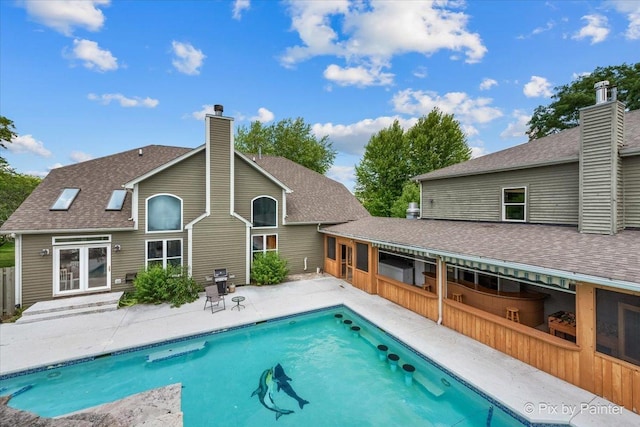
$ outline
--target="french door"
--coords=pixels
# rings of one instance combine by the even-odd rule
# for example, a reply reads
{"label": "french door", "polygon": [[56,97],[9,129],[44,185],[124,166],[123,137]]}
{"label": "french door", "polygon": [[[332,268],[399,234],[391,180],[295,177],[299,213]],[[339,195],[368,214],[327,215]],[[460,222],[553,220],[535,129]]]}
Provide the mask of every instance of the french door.
{"label": "french door", "polygon": [[89,245],[69,245],[54,247],[54,295],[60,295],[99,290],[105,290],[110,288],[110,245],[100,244],[93,244]]}

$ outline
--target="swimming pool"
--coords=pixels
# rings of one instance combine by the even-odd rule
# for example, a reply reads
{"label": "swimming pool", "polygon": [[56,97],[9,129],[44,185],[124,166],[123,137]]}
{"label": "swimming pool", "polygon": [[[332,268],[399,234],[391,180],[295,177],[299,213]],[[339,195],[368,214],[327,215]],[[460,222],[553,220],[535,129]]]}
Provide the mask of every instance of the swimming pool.
{"label": "swimming pool", "polygon": [[[461,381],[344,306],[303,314],[174,341],[162,345],[148,346],[27,374],[11,374],[0,380],[0,388],[9,392],[29,388],[11,400],[11,407],[32,411],[44,416],[56,416],[125,397],[143,391],[179,382],[183,385],[182,398],[185,426],[227,425],[231,426],[284,425],[324,426],[329,425],[521,426],[527,424],[497,402],[488,400],[464,385]],[[401,365],[411,365],[416,369],[411,379],[407,378]],[[398,356],[398,365],[394,371],[389,361],[391,353]],[[379,345],[387,346],[387,351],[378,350]]]}

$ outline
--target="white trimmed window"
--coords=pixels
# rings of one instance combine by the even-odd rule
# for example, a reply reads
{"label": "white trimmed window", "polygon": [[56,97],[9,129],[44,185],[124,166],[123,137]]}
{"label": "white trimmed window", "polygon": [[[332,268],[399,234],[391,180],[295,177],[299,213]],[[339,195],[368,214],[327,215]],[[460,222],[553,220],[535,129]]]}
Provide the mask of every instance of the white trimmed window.
{"label": "white trimmed window", "polygon": [[526,211],[527,189],[526,187],[516,187],[512,188],[502,188],[502,220],[512,222],[526,222]]}
{"label": "white trimmed window", "polygon": [[146,201],[146,216],[147,232],[161,232],[182,231],[182,199],[173,195],[165,194],[160,194],[149,197]]}
{"label": "white trimmed window", "polygon": [[252,208],[251,212],[252,218],[252,223],[255,228],[260,228],[277,227],[277,200],[268,196],[260,196],[252,199]]}
{"label": "white trimmed window", "polygon": [[170,265],[175,266],[182,266],[182,239],[165,239],[163,240],[150,240],[146,242],[146,264],[147,268],[157,265],[166,268]]}
{"label": "white trimmed window", "polygon": [[252,235],[252,253],[254,257],[258,253],[265,253],[271,251],[277,252],[278,247],[277,244],[278,239],[276,234],[272,234],[268,235]]}

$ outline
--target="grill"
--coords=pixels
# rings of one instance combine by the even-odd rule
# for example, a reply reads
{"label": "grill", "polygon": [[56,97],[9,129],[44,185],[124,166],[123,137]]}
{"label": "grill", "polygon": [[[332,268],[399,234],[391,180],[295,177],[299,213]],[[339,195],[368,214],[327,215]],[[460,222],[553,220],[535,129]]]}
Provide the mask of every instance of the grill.
{"label": "grill", "polygon": [[214,281],[218,288],[219,294],[223,295],[228,293],[227,284],[229,277],[228,273],[226,268],[214,269]]}

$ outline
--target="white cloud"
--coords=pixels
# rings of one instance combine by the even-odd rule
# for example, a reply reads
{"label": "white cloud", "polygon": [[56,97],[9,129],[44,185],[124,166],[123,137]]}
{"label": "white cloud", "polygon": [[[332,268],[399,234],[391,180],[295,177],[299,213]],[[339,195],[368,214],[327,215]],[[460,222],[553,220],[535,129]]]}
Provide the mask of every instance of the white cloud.
{"label": "white cloud", "polygon": [[413,72],[413,75],[418,78],[426,78],[428,75],[428,71],[426,67],[422,66],[418,66]]}
{"label": "white cloud", "polygon": [[547,79],[543,77],[537,76],[532,76],[530,81],[524,85],[523,92],[525,96],[529,98],[536,97],[550,97],[553,95],[551,83]]}
{"label": "white cloud", "polygon": [[611,2],[616,10],[622,14],[626,14],[629,21],[629,24],[625,33],[625,38],[632,40],[636,40],[640,39],[640,3],[636,0],[613,0]]}
{"label": "white cloud", "polygon": [[72,151],[69,156],[72,161],[77,163],[82,162],[93,159],[94,157],[90,154],[79,151]]}
{"label": "white cloud", "polygon": [[319,124],[315,124],[311,127],[315,135],[320,138],[327,135],[333,143],[335,149],[341,152],[361,156],[364,152],[364,147],[368,142],[372,135],[393,124],[394,120],[398,120],[400,125],[406,130],[417,122],[416,118],[404,119],[397,116],[383,116],[373,119],[364,119],[358,122],[346,125],[329,123]]}
{"label": "white cloud", "polygon": [[592,73],[588,72],[577,72],[579,73],[574,72],[573,74],[572,72],[572,80],[575,80],[581,77],[585,77],[590,75]]}
{"label": "white cloud", "polygon": [[15,154],[34,154],[41,157],[49,157],[53,154],[49,150],[45,148],[43,142],[36,140],[30,133],[25,135],[20,135],[12,139],[10,144],[5,144],[5,145],[9,151]]}
{"label": "white cloud", "polygon": [[75,39],[73,42],[73,47],[70,53],[66,48],[62,55],[70,59],[77,59],[83,61],[83,65],[88,69],[95,70],[100,72],[111,71],[118,69],[117,58],[112,55],[110,51],[101,49],[96,42],[83,39]]}
{"label": "white cloud", "polygon": [[235,0],[233,6],[233,12],[232,17],[237,20],[241,20],[243,10],[248,10],[250,7],[250,0]]}
{"label": "white cloud", "polygon": [[333,165],[327,173],[328,177],[343,184],[352,192],[355,185],[356,178],[354,166],[343,166]]}
{"label": "white cloud", "polygon": [[206,57],[201,50],[197,49],[188,43],[183,43],[175,41],[172,41],[173,54],[176,55],[172,61],[173,66],[180,72],[189,75],[198,75],[200,72],[199,68],[202,66],[203,62]]}
{"label": "white cloud", "polygon": [[214,110],[214,105],[212,104],[210,105],[203,105],[201,110],[191,113],[192,117],[198,120],[204,120],[206,115],[212,115],[215,113]]}
{"label": "white cloud", "polygon": [[586,38],[591,38],[591,44],[595,44],[604,41],[607,37],[610,31],[608,27],[608,21],[606,17],[602,15],[592,14],[594,15],[585,15],[580,19],[587,21],[587,25],[581,28],[579,32],[575,33],[572,37],[573,39],[580,40]]}
{"label": "white cloud", "polygon": [[489,90],[491,87],[499,85],[497,84],[499,83],[495,80],[490,78],[484,78],[479,87],[480,90]]}
{"label": "white cloud", "polygon": [[392,102],[396,112],[420,116],[427,115],[436,107],[445,114],[453,114],[455,119],[459,121],[462,126],[463,131],[469,136],[476,135],[478,132],[474,125],[487,123],[504,115],[499,109],[490,105],[494,101],[490,98],[479,97],[474,99],[464,92],[450,92],[441,96],[432,91],[423,91],[408,89],[395,93]]}
{"label": "white cloud", "polygon": [[553,21],[548,21],[546,25],[542,27],[538,27],[536,28],[532,31],[532,35],[536,35],[544,32],[549,31],[555,27],[555,22]]}
{"label": "white cloud", "polygon": [[469,143],[469,146],[471,150],[471,157],[474,158],[480,157],[487,154],[485,147],[480,144],[476,143]]}
{"label": "white cloud", "polygon": [[370,68],[368,69],[362,66],[343,68],[335,64],[331,64],[324,70],[324,77],[328,80],[333,82],[341,86],[345,86],[354,85],[359,87],[374,86],[388,85],[392,84],[394,75],[390,73],[381,72],[380,67]]}
{"label": "white cloud", "polygon": [[159,104],[159,100],[150,98],[148,97],[144,98],[136,97],[130,98],[118,93],[97,95],[92,93],[88,94],[88,99],[94,101],[100,102],[104,105],[108,105],[113,101],[117,102],[123,107],[138,107],[155,108]]}
{"label": "white cloud", "polygon": [[[364,67],[379,71],[381,67],[389,67],[392,56],[408,53],[418,53],[429,56],[444,49],[464,54],[468,63],[479,62],[487,51],[479,35],[466,30],[469,16],[456,9],[461,2],[380,1],[356,2],[342,0],[331,2],[310,1],[306,2],[288,1],[288,11],[292,20],[292,30],[298,33],[302,43],[288,48],[280,58],[283,66],[291,66],[316,56],[329,55],[344,58],[348,65],[342,71]],[[352,79],[357,83],[361,83],[360,79]],[[345,79],[344,83],[349,84],[349,79]]]}
{"label": "white cloud", "polygon": [[68,36],[72,34],[74,27],[78,27],[86,29],[90,31],[97,31],[101,29],[105,20],[103,13],[98,7],[110,5],[110,0],[85,0],[81,1],[75,0],[24,0],[22,3],[30,17],[36,21],[41,23]]}
{"label": "white cloud", "polygon": [[274,115],[271,111],[263,107],[262,107],[258,109],[258,115],[254,116],[250,118],[250,121],[258,121],[262,123],[267,123],[273,120],[275,116]]}
{"label": "white cloud", "polygon": [[526,137],[526,132],[528,128],[528,123],[532,116],[521,110],[516,110],[512,113],[512,117],[516,120],[509,123],[507,127],[500,135],[501,138],[519,138]]}

